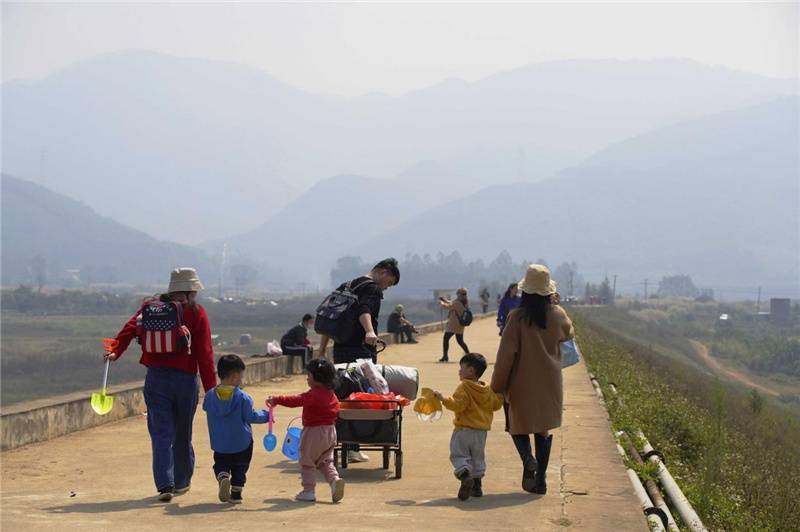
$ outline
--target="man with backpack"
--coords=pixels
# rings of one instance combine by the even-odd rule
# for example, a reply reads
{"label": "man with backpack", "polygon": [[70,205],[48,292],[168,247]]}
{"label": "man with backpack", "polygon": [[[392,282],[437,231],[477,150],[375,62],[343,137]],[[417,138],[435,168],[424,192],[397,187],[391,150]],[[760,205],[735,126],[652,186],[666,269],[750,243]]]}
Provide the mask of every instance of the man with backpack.
{"label": "man with backpack", "polygon": [[[333,339],[333,359],[336,364],[354,362],[358,359],[370,359],[377,363],[377,338],[378,317],[384,290],[399,283],[400,275],[397,260],[393,258],[387,258],[377,263],[368,274],[342,284],[324,300],[318,308],[315,323],[315,331],[321,335],[319,352],[321,357],[325,357],[327,345]],[[358,450],[349,450],[348,455],[348,462],[362,462],[370,460],[368,456]]]}
{"label": "man with backpack", "polygon": [[324,357],[329,340],[333,337],[333,359],[336,364],[354,362],[358,359],[371,359],[377,363],[376,351],[378,319],[384,290],[399,283],[400,275],[397,259],[387,258],[377,263],[369,273],[342,284],[330,295],[326,298],[317,310],[317,316],[315,322],[315,331],[321,335],[319,355]]}
{"label": "man with backpack", "polygon": [[105,358],[115,362],[135,338],[140,343],[142,352],[140,363],[147,367],[144,388],[144,396],[147,407],[147,426],[151,438],[153,458],[152,468],[159,501],[169,502],[173,497],[189,492],[194,466],[194,451],[192,445],[192,425],[199,397],[197,377],[198,371],[205,391],[213,389],[217,385],[209,321],[206,311],[196,301],[198,291],[203,287],[194,268],[179,268],[172,271],[167,293],[145,300],[139,310],[124,326],[116,337],[118,345],[113,352],[105,354]]}

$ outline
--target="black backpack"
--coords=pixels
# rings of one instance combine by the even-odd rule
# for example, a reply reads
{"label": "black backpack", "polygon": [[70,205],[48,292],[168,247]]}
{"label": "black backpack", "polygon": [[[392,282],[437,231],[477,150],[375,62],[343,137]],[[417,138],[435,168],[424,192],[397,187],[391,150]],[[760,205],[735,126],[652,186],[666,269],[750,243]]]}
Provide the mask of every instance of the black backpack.
{"label": "black backpack", "polygon": [[461,316],[457,316],[459,323],[463,326],[470,326],[473,321],[473,315],[470,309],[466,308],[464,312],[463,312]]}
{"label": "black backpack", "polygon": [[353,281],[348,282],[340,289],[335,290],[324,299],[317,309],[314,329],[316,333],[327,336],[338,343],[343,343],[350,339],[355,332],[358,320],[356,309],[359,299],[355,291],[364,286],[375,281],[369,279],[355,286],[351,286]]}
{"label": "black backpack", "polygon": [[335,384],[334,392],[339,400],[344,400],[348,398],[351,393],[360,392],[366,392],[370,387],[369,381],[358,366],[354,365],[352,366],[348,364],[347,368],[341,368],[337,369],[337,377]]}

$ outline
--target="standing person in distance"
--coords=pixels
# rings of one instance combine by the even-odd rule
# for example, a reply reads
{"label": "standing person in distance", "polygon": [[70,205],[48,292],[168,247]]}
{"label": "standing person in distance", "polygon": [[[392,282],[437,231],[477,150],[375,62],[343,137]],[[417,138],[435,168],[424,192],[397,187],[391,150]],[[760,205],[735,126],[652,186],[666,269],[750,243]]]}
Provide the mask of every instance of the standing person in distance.
{"label": "standing person in distance", "polygon": [[503,297],[499,303],[497,317],[497,325],[501,336],[506,323],[507,317],[510,312],[511,311],[519,306],[520,302],[520,298],[518,296],[518,283],[511,283],[508,287]]}
{"label": "standing person in distance", "polygon": [[488,288],[484,287],[480,290],[479,296],[481,301],[482,311],[484,314],[488,312],[490,297],[491,297]]}
{"label": "standing person in distance", "polygon": [[449,342],[454,335],[458,344],[463,350],[465,354],[469,354],[469,349],[463,338],[465,326],[461,324],[460,319],[469,307],[467,292],[466,288],[461,287],[456,291],[457,296],[455,300],[449,300],[445,298],[440,298],[440,305],[448,310],[448,317],[443,338],[443,355],[438,362],[448,362]]}
{"label": "standing person in distance", "polygon": [[[116,337],[119,346],[104,357],[112,361],[119,359],[134,338],[138,337],[142,347],[141,364],[147,367],[144,388],[144,396],[147,408],[147,423],[152,445],[152,468],[159,501],[168,502],[176,495],[181,495],[189,491],[195,463],[195,456],[192,444],[192,425],[199,398],[197,377],[198,371],[206,393],[217,385],[209,320],[204,308],[197,303],[197,294],[203,287],[194,268],[179,268],[172,271],[167,293],[146,301],[141,310],[126,323]],[[173,303],[185,331],[168,331],[152,330],[142,325],[145,308],[173,308],[165,303]],[[173,351],[165,348],[168,336],[181,334],[187,331],[190,335],[188,343],[178,343]]]}
{"label": "standing person in distance", "polygon": [[[510,433],[523,465],[522,490],[543,495],[547,492],[546,475],[553,437],[548,431],[561,426],[563,405],[562,365],[560,343],[574,337],[574,329],[568,314],[556,303],[558,299],[555,281],[551,280],[549,270],[543,265],[531,264],[520,284],[522,295],[520,305],[509,314],[501,340],[490,385],[493,391],[505,394],[508,408],[506,430]],[[535,458],[532,452],[530,434],[534,434]]]}

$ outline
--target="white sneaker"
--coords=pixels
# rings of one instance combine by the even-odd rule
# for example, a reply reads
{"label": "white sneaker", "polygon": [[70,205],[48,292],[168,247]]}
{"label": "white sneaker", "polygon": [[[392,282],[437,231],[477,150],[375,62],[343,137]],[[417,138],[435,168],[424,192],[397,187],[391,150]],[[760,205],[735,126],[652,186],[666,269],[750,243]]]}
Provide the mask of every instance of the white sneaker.
{"label": "white sneaker", "polygon": [[345,481],[340,478],[331,482],[330,487],[331,487],[332,503],[336,503],[343,499],[344,493]]}
{"label": "white sneaker", "polygon": [[352,451],[348,451],[348,462],[352,462],[354,463],[361,462],[365,462],[369,461],[369,456],[360,451],[354,451],[350,450]]}
{"label": "white sneaker", "polygon": [[315,491],[309,491],[303,490],[296,495],[295,498],[296,501],[309,502],[316,502]]}

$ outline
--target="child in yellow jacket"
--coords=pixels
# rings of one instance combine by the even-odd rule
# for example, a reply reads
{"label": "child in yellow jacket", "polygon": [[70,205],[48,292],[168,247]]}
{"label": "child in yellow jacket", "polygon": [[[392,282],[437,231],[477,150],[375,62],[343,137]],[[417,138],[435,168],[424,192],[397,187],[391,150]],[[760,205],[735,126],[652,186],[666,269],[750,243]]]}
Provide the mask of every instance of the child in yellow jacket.
{"label": "child in yellow jacket", "polygon": [[484,455],[487,433],[491,426],[494,412],[502,407],[503,400],[501,395],[493,392],[489,386],[479,380],[487,367],[485,357],[478,353],[470,353],[460,358],[458,374],[461,382],[452,396],[445,398],[436,390],[434,394],[444,406],[455,413],[454,428],[450,444],[450,458],[456,478],[461,482],[458,494],[459,500],[466,500],[471,496],[482,497],[482,481],[486,467]]}

